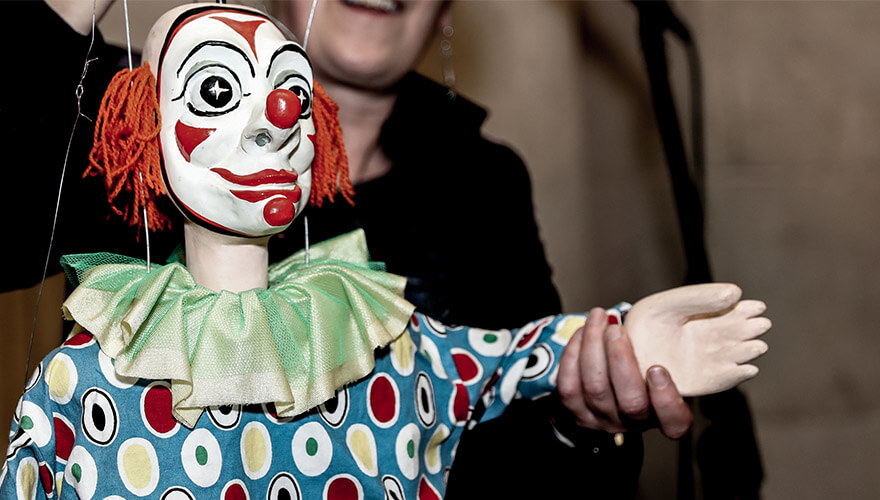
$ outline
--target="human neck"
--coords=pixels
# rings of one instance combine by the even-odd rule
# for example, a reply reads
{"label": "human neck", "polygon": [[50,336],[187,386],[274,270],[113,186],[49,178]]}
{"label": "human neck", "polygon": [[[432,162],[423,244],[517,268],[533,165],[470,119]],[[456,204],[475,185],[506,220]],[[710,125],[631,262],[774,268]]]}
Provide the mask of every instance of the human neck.
{"label": "human neck", "polygon": [[258,238],[247,238],[220,234],[188,221],[184,225],[186,265],[198,285],[217,292],[224,290],[237,293],[256,288],[268,288],[268,237]]}
{"label": "human neck", "polygon": [[382,126],[391,113],[397,98],[396,92],[384,92],[368,90],[334,82],[328,79],[326,83],[322,82],[328,94],[339,106],[339,119],[349,163],[349,170],[352,183],[356,185],[385,175],[391,169],[391,162],[379,145],[379,138]]}

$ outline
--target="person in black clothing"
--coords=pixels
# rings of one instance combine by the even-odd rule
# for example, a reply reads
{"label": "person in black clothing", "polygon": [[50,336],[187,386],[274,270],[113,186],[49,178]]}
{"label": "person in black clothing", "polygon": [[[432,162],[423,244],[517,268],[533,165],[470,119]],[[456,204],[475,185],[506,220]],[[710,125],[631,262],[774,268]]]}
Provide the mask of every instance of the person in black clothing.
{"label": "person in black clothing", "polygon": [[[408,71],[419,58],[434,26],[448,14],[448,2],[388,3],[392,11],[327,1],[319,3],[308,46],[318,80],[338,103],[356,191],[354,206],[339,202],[307,210],[311,240],[319,241],[359,227],[365,229],[372,260],[385,262],[389,272],[407,276],[407,298],[421,310],[445,322],[493,328],[510,327],[561,310],[534,219],[528,173],[521,160],[510,149],[488,141],[479,133],[486,112],[463,98],[450,99],[446,89]],[[450,498],[481,498],[487,495],[522,497],[537,493],[547,498],[575,491],[567,488],[583,485],[584,473],[596,478],[591,495],[600,498],[633,496],[641,458],[641,442],[637,435],[627,436],[622,447],[614,444],[611,433],[623,431],[626,417],[643,420],[651,413],[650,401],[667,435],[679,436],[691,422],[685,405],[659,406],[660,401],[681,401],[674,389],[646,386],[639,374],[604,381],[599,391],[573,403],[592,409],[594,432],[557,422],[573,449],[556,438],[550,420],[562,406],[553,401],[517,405],[500,420],[474,428],[460,446],[447,491]],[[74,93],[89,44],[91,9],[70,27],[42,2],[22,2],[5,8],[20,10],[13,18],[38,20],[39,33],[5,32],[7,45],[30,48],[10,55],[29,81],[24,88],[7,78],[5,95],[21,96],[0,102],[7,151],[21,151],[17,164],[39,162],[48,186],[60,176],[69,124],[77,111]],[[91,137],[90,124],[78,130],[67,171],[52,263],[63,253],[105,250],[140,256],[144,251],[134,244],[135,233],[109,214],[101,183],[95,178],[80,179]],[[32,285],[38,280],[55,198],[34,204],[32,194],[18,188],[5,199],[9,214],[28,210],[30,215],[12,222],[22,244],[33,244],[3,289]],[[82,112],[92,118],[106,83],[123,61],[123,52],[104,44],[97,33],[84,84]],[[536,477],[555,475],[554,490],[537,481],[505,482],[504,490],[480,480],[518,460]],[[588,344],[599,356],[610,358],[612,373],[625,373],[636,361],[625,349],[597,338]],[[270,260],[277,260],[302,247],[304,239],[301,222],[271,242]],[[311,1],[280,4],[282,16],[301,37]],[[166,254],[181,240],[178,233],[161,233],[152,236],[154,259]],[[33,186],[33,168],[10,171],[13,186]],[[66,15],[64,6],[53,0],[53,8]],[[370,22],[357,21],[358,16],[370,16]],[[542,463],[527,463],[540,455]],[[578,481],[558,481],[568,475]]]}

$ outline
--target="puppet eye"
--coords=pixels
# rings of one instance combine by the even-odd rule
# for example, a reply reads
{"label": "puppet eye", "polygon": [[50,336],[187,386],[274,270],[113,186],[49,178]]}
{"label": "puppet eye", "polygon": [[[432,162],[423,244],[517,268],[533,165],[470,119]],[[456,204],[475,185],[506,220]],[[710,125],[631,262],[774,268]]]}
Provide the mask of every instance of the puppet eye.
{"label": "puppet eye", "polygon": [[282,88],[290,90],[299,98],[301,108],[300,119],[310,118],[312,108],[312,95],[309,84],[300,74],[288,74],[281,82],[274,87],[277,88]]}
{"label": "puppet eye", "polygon": [[223,66],[211,65],[200,69],[187,79],[185,91],[187,108],[197,116],[218,116],[229,112],[237,108],[240,103],[242,95],[240,83],[233,73]]}

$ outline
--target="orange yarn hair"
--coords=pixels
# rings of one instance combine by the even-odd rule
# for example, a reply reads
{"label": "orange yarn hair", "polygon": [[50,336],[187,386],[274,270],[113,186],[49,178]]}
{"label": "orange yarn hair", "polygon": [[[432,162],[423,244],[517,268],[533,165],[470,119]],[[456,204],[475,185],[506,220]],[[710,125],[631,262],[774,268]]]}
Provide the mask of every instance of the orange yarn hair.
{"label": "orange yarn hair", "polygon": [[314,139],[315,153],[312,168],[312,183],[310,197],[310,204],[321,207],[325,197],[332,203],[338,191],[349,204],[354,205],[354,193],[349,174],[348,160],[342,138],[342,133],[338,117],[338,106],[326,93],[321,85],[315,80],[313,98],[313,122],[316,130]]}
{"label": "orange yarn hair", "polygon": [[138,236],[144,224],[142,213],[146,207],[149,231],[158,231],[170,228],[171,220],[156,207],[156,200],[166,194],[161,172],[161,153],[158,135],[161,121],[158,102],[156,81],[147,64],[134,70],[123,69],[113,77],[102,100],[95,126],[93,147],[89,155],[89,166],[83,175],[102,175],[110,204],[114,213],[121,216],[132,226],[138,226]]}

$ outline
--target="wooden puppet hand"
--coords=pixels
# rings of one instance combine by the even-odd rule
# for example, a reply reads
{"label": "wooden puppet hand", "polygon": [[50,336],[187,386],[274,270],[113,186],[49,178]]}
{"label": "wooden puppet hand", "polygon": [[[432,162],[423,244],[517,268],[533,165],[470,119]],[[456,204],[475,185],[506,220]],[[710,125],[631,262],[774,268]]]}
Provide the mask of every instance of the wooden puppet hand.
{"label": "wooden puppet hand", "polygon": [[698,396],[721,392],[757,375],[758,368],[748,363],[767,351],[768,345],[757,338],[771,327],[770,320],[760,316],[766,309],[764,302],[753,300],[740,300],[742,291],[734,284],[713,283],[676,288],[651,295],[637,302],[626,317],[625,324],[643,375],[652,365],[661,365],[667,369],[682,396]]}

